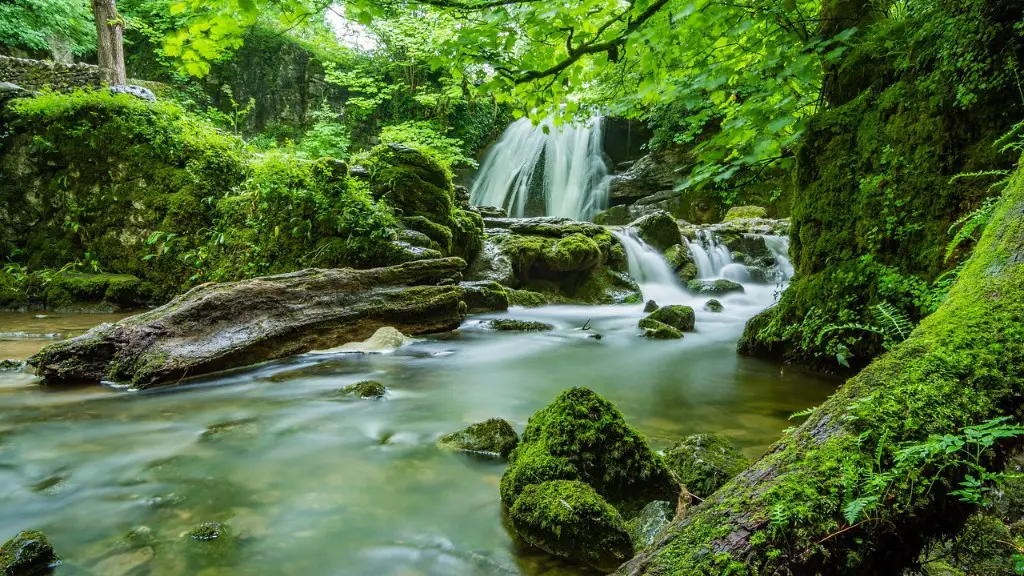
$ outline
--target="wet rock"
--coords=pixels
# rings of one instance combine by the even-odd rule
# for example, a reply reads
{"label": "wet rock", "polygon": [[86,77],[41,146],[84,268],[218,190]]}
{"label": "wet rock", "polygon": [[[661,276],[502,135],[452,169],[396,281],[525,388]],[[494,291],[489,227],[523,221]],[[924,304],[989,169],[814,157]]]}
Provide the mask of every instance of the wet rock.
{"label": "wet rock", "polygon": [[536,321],[527,321],[511,319],[496,319],[487,321],[483,323],[492,329],[499,331],[540,332],[554,330],[554,325]]}
{"label": "wet rock", "polygon": [[418,260],[425,260],[441,258],[443,254],[438,250],[413,245],[407,242],[399,241],[393,241],[392,244],[397,250],[393,262],[400,263],[410,262]]}
{"label": "wet rock", "polygon": [[533,545],[557,556],[588,565],[609,573],[633,556],[633,546],[621,515],[587,484],[579,481],[555,480],[527,486],[508,513],[513,526],[519,535]]}
{"label": "wet rock", "polygon": [[484,222],[487,229],[504,229],[516,234],[556,237],[562,237],[572,234],[580,234],[591,236],[603,233],[604,229],[600,226],[589,222],[583,222],[564,217],[544,216],[546,217],[520,218],[486,218]]}
{"label": "wet rock", "polygon": [[634,220],[636,217],[629,207],[624,205],[614,206],[606,210],[595,215],[593,219],[594,223],[604,225],[625,225]]}
{"label": "wet rock", "polygon": [[19,371],[24,369],[26,365],[25,361],[16,360],[8,359],[0,360],[0,372],[7,371]]}
{"label": "wet rock", "polygon": [[471,210],[470,202],[471,196],[470,190],[466,186],[460,185],[455,185],[453,188],[453,196],[457,205],[466,210]]}
{"label": "wet rock", "polygon": [[658,191],[671,191],[679,179],[676,169],[680,164],[678,159],[669,154],[659,152],[646,155],[633,163],[626,172],[614,175],[609,183],[609,191],[610,203],[613,205],[631,204]]}
{"label": "wet rock", "polygon": [[696,278],[698,274],[698,268],[692,254],[687,246],[680,244],[675,244],[665,251],[665,257],[666,261],[683,284]]}
{"label": "wet rock", "polygon": [[369,353],[393,351],[406,343],[408,339],[402,332],[390,326],[385,326],[376,330],[370,337],[365,340],[357,342],[349,342],[339,346],[325,350],[316,350],[309,352],[312,354],[321,354],[345,352],[352,352]]}
{"label": "wet rock", "polygon": [[481,250],[467,271],[466,278],[477,281],[494,281],[506,285],[511,284],[515,278],[511,257],[502,250],[501,242],[492,235],[485,237]]}
{"label": "wet rock", "polygon": [[656,321],[672,327],[682,332],[689,332],[694,330],[695,324],[695,315],[694,311],[691,307],[682,305],[669,305],[658,309],[649,315],[647,319]]}
{"label": "wet rock", "polygon": [[387,388],[379,382],[372,380],[367,380],[352,384],[331,393],[331,398],[350,398],[354,397],[373,400],[380,399],[386,396],[387,392]]}
{"label": "wet rock", "polygon": [[491,218],[508,218],[507,210],[503,208],[491,206],[474,206],[469,209],[481,215],[484,219]]}
{"label": "wet rock", "polygon": [[575,233],[558,240],[545,249],[544,259],[550,269],[555,272],[572,272],[589,270],[600,264],[602,257],[600,246],[592,239],[580,233]]}
{"label": "wet rock", "polygon": [[645,305],[643,312],[646,313],[650,313],[655,311],[659,309],[658,304],[653,300],[648,300]]}
{"label": "wet rock", "polygon": [[559,395],[552,403],[535,413],[529,420],[518,447],[511,453],[509,465],[501,480],[501,499],[508,507],[514,505],[527,486],[553,480],[579,480],[589,485],[626,517],[634,515],[649,502],[655,500],[677,501],[679,488],[661,458],[650,449],[642,435],[628,425],[616,407],[594,392],[585,388],[572,388]]}
{"label": "wet rock", "polygon": [[666,463],[679,480],[688,491],[700,498],[707,498],[750,464],[749,460],[737,451],[728,439],[715,434],[697,434],[685,438],[665,452],[664,458]]}
{"label": "wet rock", "polygon": [[690,292],[696,295],[710,295],[719,296],[737,292],[744,292],[743,286],[736,282],[724,279],[716,280],[692,280],[687,283],[687,287]]}
{"label": "wet rock", "polygon": [[51,573],[51,569],[61,561],[43,533],[31,530],[21,532],[0,547],[0,574],[7,576],[34,576]]}
{"label": "wet rock", "polygon": [[717,313],[724,311],[724,306],[718,300],[714,299],[710,299],[704,304],[703,309],[706,311]]}
{"label": "wet rock", "polygon": [[438,244],[424,233],[409,229],[403,229],[398,232],[398,240],[406,243],[412,246],[437,251]]}
{"label": "wet rock", "polygon": [[510,306],[537,307],[545,305],[549,303],[548,297],[543,294],[526,290],[507,289],[507,293]]}
{"label": "wet rock", "polygon": [[364,270],[344,269],[314,269],[229,283],[200,285],[162,307],[110,324],[101,325],[78,337],[47,346],[29,360],[47,386],[81,382],[114,381],[141,389],[214,372],[369,338],[381,325],[390,325],[404,333],[413,335],[454,330],[462,323],[462,291],[457,284],[466,263],[459,258],[417,261],[390,267]]}
{"label": "wet rock", "polygon": [[513,427],[506,420],[493,418],[486,421],[474,424],[460,431],[443,436],[438,440],[437,445],[445,450],[463,451],[507,458],[519,442],[519,438]]}
{"label": "wet rock", "polygon": [[659,211],[637,219],[629,225],[635,229],[642,240],[656,249],[663,252],[673,246],[682,244],[682,236],[678,225],[675,220],[668,212]]}
{"label": "wet rock", "polygon": [[461,299],[466,305],[466,313],[471,314],[504,311],[509,308],[509,297],[505,288],[499,283],[492,281],[479,281],[475,282],[463,282],[459,284],[461,292]]}
{"label": "wet rock", "polygon": [[627,522],[627,529],[635,546],[638,550],[651,545],[658,534],[673,518],[675,512],[672,504],[665,501],[655,501],[650,503],[634,518]]}
{"label": "wet rock", "polygon": [[226,534],[226,527],[222,524],[218,522],[207,522],[198,525],[191,529],[188,533],[189,538],[200,541],[207,541],[219,539]]}
{"label": "wet rock", "polygon": [[150,89],[136,85],[124,84],[122,85],[113,85],[109,87],[110,92],[116,94],[127,94],[148,102],[156,102],[156,97]]}
{"label": "wet rock", "polygon": [[729,222],[728,221],[744,219],[762,219],[767,218],[768,214],[765,208],[758,206],[737,206],[729,209],[726,214],[723,221]]}
{"label": "wet rock", "polygon": [[665,340],[680,339],[684,337],[683,332],[662,322],[648,318],[643,318],[638,323],[638,327],[643,330],[642,335],[647,338],[658,340]]}
{"label": "wet rock", "polygon": [[746,265],[757,266],[769,266],[774,264],[774,256],[765,242],[763,235],[755,234],[718,234],[722,242],[733,254],[733,259]]}

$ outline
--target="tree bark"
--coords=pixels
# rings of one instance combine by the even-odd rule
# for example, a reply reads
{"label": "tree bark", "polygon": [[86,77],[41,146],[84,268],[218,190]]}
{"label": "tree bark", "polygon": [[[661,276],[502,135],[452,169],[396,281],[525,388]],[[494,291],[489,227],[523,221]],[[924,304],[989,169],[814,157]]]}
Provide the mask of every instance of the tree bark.
{"label": "tree bark", "polygon": [[97,32],[97,47],[98,63],[101,73],[101,80],[109,86],[126,84],[126,76],[123,47],[123,21],[116,7],[116,0],[93,0],[92,4]]}
{"label": "tree bark", "polygon": [[[621,575],[778,575],[899,574],[902,568],[914,564],[923,544],[934,536],[953,534],[971,509],[948,492],[958,488],[967,470],[934,464],[906,474],[883,489],[879,505],[851,523],[844,518],[845,506],[868,492],[866,482],[893,468],[895,455],[900,448],[936,436],[960,434],[964,428],[1007,415],[1020,422],[1024,397],[1024,171],[1017,172],[946,302],[905,340],[843,385],[798,428],[784,436],[766,455],[705,501],[671,524],[654,544],[618,570]],[[1012,447],[996,445],[985,461],[996,465]]]}

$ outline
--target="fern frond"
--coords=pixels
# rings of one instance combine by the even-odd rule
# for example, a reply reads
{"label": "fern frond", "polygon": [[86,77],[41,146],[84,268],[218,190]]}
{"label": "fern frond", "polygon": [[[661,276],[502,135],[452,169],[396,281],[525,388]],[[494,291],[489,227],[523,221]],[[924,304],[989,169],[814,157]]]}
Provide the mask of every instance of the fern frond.
{"label": "fern frond", "polygon": [[1011,175],[1010,171],[1004,170],[988,170],[984,171],[980,171],[964,173],[959,173],[955,175],[949,180],[949,184],[952,184],[960,180],[965,179],[991,177],[998,177],[1005,178]]}
{"label": "fern frond", "polygon": [[871,307],[877,322],[882,326],[882,330],[887,339],[895,343],[904,341],[910,334],[913,330],[914,324],[906,313],[898,309],[887,302],[883,302]]}
{"label": "fern frond", "polygon": [[865,497],[858,498],[849,502],[845,507],[843,513],[844,517],[850,525],[855,524],[865,511],[878,502],[878,495],[873,495]]}
{"label": "fern frond", "polygon": [[950,226],[948,233],[952,233],[956,230],[954,237],[949,243],[946,248],[945,260],[948,261],[959,245],[965,240],[969,239],[974,240],[974,233],[983,229],[990,219],[994,211],[996,205],[997,197],[990,197],[983,202],[977,209],[963,216]]}

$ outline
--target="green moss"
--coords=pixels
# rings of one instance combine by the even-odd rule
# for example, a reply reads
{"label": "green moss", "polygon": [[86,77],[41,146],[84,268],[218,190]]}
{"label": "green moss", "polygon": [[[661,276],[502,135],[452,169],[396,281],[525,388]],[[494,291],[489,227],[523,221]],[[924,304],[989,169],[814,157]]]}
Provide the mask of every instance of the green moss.
{"label": "green moss", "polygon": [[633,547],[621,515],[587,484],[577,481],[550,481],[528,486],[510,509],[509,518],[519,535],[532,544],[554,555],[590,565],[602,571],[612,571],[633,555]]}
{"label": "green moss", "polygon": [[689,332],[694,330],[695,324],[695,314],[693,309],[689,306],[677,305],[669,305],[660,308],[649,315],[647,319],[663,323],[676,329],[682,332]]}
{"label": "green moss", "polygon": [[19,533],[0,547],[0,572],[5,576],[28,576],[48,573],[50,567],[58,563],[59,559],[45,535],[39,531],[27,530]]}
{"label": "green moss", "polygon": [[688,491],[700,498],[705,499],[750,464],[749,460],[741,455],[726,438],[713,434],[698,434],[684,438],[665,452],[664,459],[669,468]]}
{"label": "green moss", "polygon": [[650,449],[643,437],[626,423],[622,415],[611,403],[586,388],[573,388],[563,393],[550,404],[531,417],[522,436],[520,444],[510,457],[510,463],[501,481],[502,500],[507,505],[513,505],[526,486],[550,480],[579,480],[588,484],[626,516],[630,517],[652,500],[676,501],[678,486],[672,479],[661,458]]}
{"label": "green moss", "polygon": [[546,247],[543,253],[544,263],[549,270],[556,272],[572,272],[589,270],[602,262],[602,254],[599,245],[592,239],[582,234],[576,233],[557,240]]}
{"label": "green moss", "polygon": [[659,251],[665,251],[673,246],[682,244],[682,239],[679,227],[675,220],[668,212],[660,211],[640,218],[629,225],[635,229],[642,240]]}
{"label": "green moss", "polygon": [[765,208],[758,206],[736,206],[729,209],[723,220],[727,222],[730,221],[744,219],[763,218],[767,218],[768,214]]}
{"label": "green moss", "polygon": [[225,535],[226,529],[221,523],[215,522],[207,522],[199,525],[191,529],[188,534],[190,538],[195,540],[206,541],[218,539]]}
{"label": "green moss", "polygon": [[704,310],[716,313],[722,312],[724,310],[724,306],[716,299],[709,299],[704,305]]}
{"label": "green moss", "polygon": [[474,424],[463,430],[443,436],[437,442],[438,446],[446,449],[493,455],[507,458],[519,441],[518,435],[509,423],[502,419],[493,418],[486,421]]}
{"label": "green moss", "polygon": [[507,289],[509,306],[538,307],[548,304],[548,298],[543,294],[526,290]]}
{"label": "green moss", "polygon": [[696,295],[713,295],[718,296],[736,292],[744,292],[743,286],[736,282],[725,279],[718,279],[716,280],[692,280],[687,283],[687,289],[692,293]]}
{"label": "green moss", "polygon": [[684,337],[683,332],[665,323],[649,318],[643,318],[638,323],[638,327],[643,330],[643,336],[650,339],[661,340],[667,340],[680,339]]}
{"label": "green moss", "polygon": [[526,321],[511,319],[496,319],[485,322],[485,324],[494,330],[503,331],[540,332],[554,330],[554,326],[546,323],[534,321]]}
{"label": "green moss", "polygon": [[332,397],[343,398],[353,397],[376,400],[384,397],[387,393],[387,388],[379,382],[372,380],[365,380],[349,385],[336,391],[331,394]]}
{"label": "green moss", "polygon": [[21,286],[21,282],[6,272],[0,271],[0,310],[25,310],[28,306],[28,298]]}

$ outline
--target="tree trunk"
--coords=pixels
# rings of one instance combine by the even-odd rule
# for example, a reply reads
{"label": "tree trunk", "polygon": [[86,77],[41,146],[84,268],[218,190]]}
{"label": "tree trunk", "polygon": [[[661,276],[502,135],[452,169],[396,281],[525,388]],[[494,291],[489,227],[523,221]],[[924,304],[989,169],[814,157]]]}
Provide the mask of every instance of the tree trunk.
{"label": "tree trunk", "polygon": [[92,4],[97,32],[97,46],[98,64],[101,71],[101,80],[109,86],[126,84],[126,77],[123,47],[123,22],[116,8],[116,0],[93,0]]}
{"label": "tree trunk", "polygon": [[[1024,170],[1019,170],[1011,182],[975,250],[943,305],[905,340],[848,381],[803,424],[775,444],[766,455],[701,504],[670,525],[653,545],[618,570],[622,575],[778,575],[899,574],[901,569],[914,563],[924,543],[934,536],[952,534],[971,510],[948,492],[957,488],[967,472],[962,467],[922,466],[885,483],[884,489],[869,489],[867,483],[893,467],[898,449],[935,436],[960,434],[964,428],[1006,415],[1020,421],[1024,396]],[[843,513],[849,503],[872,492],[881,495],[879,505],[849,523]],[[995,465],[1011,447],[997,445],[985,461]]]}

